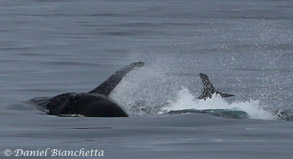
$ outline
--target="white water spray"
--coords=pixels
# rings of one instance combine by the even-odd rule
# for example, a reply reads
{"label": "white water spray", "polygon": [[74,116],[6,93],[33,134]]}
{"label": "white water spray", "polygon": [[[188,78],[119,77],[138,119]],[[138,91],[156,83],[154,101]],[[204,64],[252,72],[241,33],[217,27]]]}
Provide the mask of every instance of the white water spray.
{"label": "white water spray", "polygon": [[237,110],[244,111],[253,119],[267,119],[271,120],[275,117],[269,112],[263,109],[263,108],[260,104],[260,102],[256,100],[252,100],[243,102],[235,102],[229,103],[223,98],[219,95],[215,94],[212,97],[205,100],[200,100],[193,96],[189,90],[185,88],[184,88],[178,92],[178,96],[174,101],[170,101],[170,105],[167,107],[162,108],[161,114],[163,112],[167,112],[173,110],[194,109],[200,110],[209,109],[224,109]]}
{"label": "white water spray", "polygon": [[110,97],[122,106],[125,111],[131,116],[141,116],[156,115],[166,113],[173,110],[194,109],[198,110],[211,109],[228,109],[232,110],[243,111],[247,113],[252,119],[275,119],[271,112],[265,110],[263,105],[257,100],[241,101],[235,101],[230,103],[220,96],[215,94],[210,99],[202,100],[197,99],[197,96],[192,94],[188,89],[182,87],[181,78],[177,78],[173,76],[168,75],[165,70],[161,70],[148,67],[144,67],[133,71],[128,74],[119,84],[111,94]]}

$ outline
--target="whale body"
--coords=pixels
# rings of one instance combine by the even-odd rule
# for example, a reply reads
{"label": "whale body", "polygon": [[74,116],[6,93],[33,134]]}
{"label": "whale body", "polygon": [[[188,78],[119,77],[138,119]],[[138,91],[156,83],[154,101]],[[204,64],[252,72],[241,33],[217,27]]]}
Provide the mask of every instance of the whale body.
{"label": "whale body", "polygon": [[45,111],[50,115],[57,115],[62,116],[68,114],[76,114],[88,117],[128,117],[127,113],[116,103],[108,97],[112,91],[125,76],[129,72],[136,67],[141,67],[145,64],[142,62],[135,62],[122,68],[115,73],[111,76],[104,82],[94,89],[87,93],[67,93],[61,94],[51,98],[41,97],[43,98],[35,98],[29,101],[36,105],[41,109]]}
{"label": "whale body", "polygon": [[[97,87],[87,93],[66,93],[55,96],[51,98],[46,97],[36,98],[29,101],[34,104],[40,109],[44,111],[49,115],[67,116],[68,115],[80,115],[88,117],[128,117],[127,113],[123,110],[121,106],[113,101],[108,97],[112,91],[126,75],[128,73],[132,70],[137,67],[141,67],[145,64],[142,62],[134,62],[122,68],[112,75],[105,81]],[[202,81],[204,88],[202,94],[197,98],[204,99],[211,98],[214,93],[221,95],[223,97],[229,97],[234,95],[220,92],[216,90],[210,81],[207,75],[203,73],[200,73],[200,77]],[[204,111],[199,113],[205,113]]]}

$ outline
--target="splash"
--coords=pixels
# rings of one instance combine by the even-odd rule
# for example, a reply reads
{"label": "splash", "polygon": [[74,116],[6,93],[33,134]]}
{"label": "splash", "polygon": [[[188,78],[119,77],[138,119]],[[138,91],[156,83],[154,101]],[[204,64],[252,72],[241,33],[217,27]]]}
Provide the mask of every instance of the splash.
{"label": "splash", "polygon": [[193,96],[189,90],[185,88],[183,88],[178,92],[178,96],[174,101],[170,101],[170,104],[166,107],[162,108],[160,113],[163,113],[168,112],[173,110],[194,109],[200,110],[209,109],[224,109],[237,110],[244,111],[253,119],[265,119],[270,120],[275,119],[272,113],[269,112],[263,109],[259,101],[255,100],[248,101],[242,102],[236,102],[228,103],[225,99],[220,96],[216,94],[213,95],[212,98],[204,100],[200,100]]}
{"label": "splash", "polygon": [[144,116],[157,114],[160,110],[160,106],[167,102],[168,100],[173,99],[176,95],[176,93],[171,93],[176,91],[178,83],[173,85],[163,71],[158,70],[151,68],[144,67],[138,70],[134,70],[127,75],[116,87],[110,95],[110,99],[111,98],[122,106],[127,113],[131,116]]}
{"label": "splash", "polygon": [[[144,67],[137,70],[134,70],[127,75],[116,87],[109,97],[120,104],[129,116],[139,116],[160,115],[172,111],[188,109],[202,110],[211,109],[226,109],[245,112],[253,119],[266,119],[270,120],[275,118],[273,114],[262,108],[266,108],[258,100],[240,101],[229,102],[220,96],[214,94],[211,99],[203,100],[197,99],[198,95],[192,94],[189,89],[183,88],[181,87],[185,85],[182,81],[183,77],[171,76],[169,72],[164,69],[149,67]],[[189,83],[197,83],[193,81]],[[197,86],[196,84],[191,87]]]}

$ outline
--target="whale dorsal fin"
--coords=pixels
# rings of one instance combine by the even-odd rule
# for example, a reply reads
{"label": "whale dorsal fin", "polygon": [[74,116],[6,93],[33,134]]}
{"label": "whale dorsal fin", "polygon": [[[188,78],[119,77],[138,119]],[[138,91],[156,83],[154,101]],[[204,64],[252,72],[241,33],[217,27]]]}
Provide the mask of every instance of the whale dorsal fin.
{"label": "whale dorsal fin", "polygon": [[199,97],[199,99],[202,99],[211,98],[214,93],[219,94],[223,97],[230,97],[235,95],[223,93],[216,90],[210,81],[208,76],[206,74],[202,73],[201,73],[199,74],[201,79],[204,86],[203,92],[202,93]]}
{"label": "whale dorsal fin", "polygon": [[107,96],[111,93],[111,92],[118,84],[126,75],[129,72],[134,68],[137,67],[141,67],[145,64],[142,62],[135,62],[122,68],[112,75],[105,81],[97,87],[88,93],[96,93],[101,94]]}

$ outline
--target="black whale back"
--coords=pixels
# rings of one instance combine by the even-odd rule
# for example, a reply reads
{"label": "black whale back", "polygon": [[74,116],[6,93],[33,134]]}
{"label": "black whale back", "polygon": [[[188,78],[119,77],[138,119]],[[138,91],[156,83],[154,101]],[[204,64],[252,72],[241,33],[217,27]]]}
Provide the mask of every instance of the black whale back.
{"label": "black whale back", "polygon": [[78,114],[89,117],[127,117],[128,115],[123,111],[121,107],[104,96],[99,94],[80,93],[78,94],[72,93],[68,93],[66,94],[62,94],[52,98],[48,104],[47,107],[49,110],[49,115],[72,114]]}
{"label": "black whale back", "polygon": [[88,93],[94,93],[101,94],[107,96],[112,92],[112,91],[126,75],[129,72],[134,68],[136,67],[140,67],[144,65],[144,63],[142,62],[135,62],[122,68],[112,75],[105,81],[97,87]]}
{"label": "black whale back", "polygon": [[99,86],[88,93],[67,93],[61,94],[51,98],[36,98],[29,101],[39,106],[40,110],[47,109],[49,115],[57,115],[74,114],[78,114],[89,117],[126,117],[128,116],[119,105],[112,101],[108,96],[111,92],[119,83],[126,75],[129,72],[134,68],[143,66],[145,64],[142,62],[135,62],[122,68],[115,73],[111,76]]}

